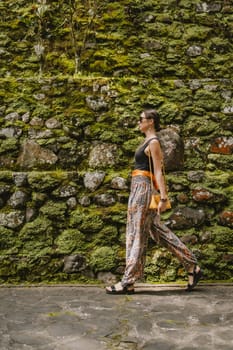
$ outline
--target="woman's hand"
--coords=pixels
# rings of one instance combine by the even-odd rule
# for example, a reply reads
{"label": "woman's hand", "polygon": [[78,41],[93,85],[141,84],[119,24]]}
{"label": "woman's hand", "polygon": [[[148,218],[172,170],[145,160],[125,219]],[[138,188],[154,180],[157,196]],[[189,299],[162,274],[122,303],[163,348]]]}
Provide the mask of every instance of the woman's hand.
{"label": "woman's hand", "polygon": [[157,211],[160,216],[160,212],[161,213],[166,210],[166,201],[162,200],[164,201],[160,200],[160,202],[159,202]]}

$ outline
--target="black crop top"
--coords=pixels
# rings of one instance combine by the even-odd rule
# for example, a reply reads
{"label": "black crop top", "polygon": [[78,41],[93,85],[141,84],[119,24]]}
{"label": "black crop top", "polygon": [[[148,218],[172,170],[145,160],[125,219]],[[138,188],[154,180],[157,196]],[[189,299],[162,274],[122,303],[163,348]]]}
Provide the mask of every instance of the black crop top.
{"label": "black crop top", "polygon": [[[149,157],[145,154],[145,150],[149,143],[154,139],[158,140],[158,138],[156,137],[154,137],[149,140],[142,146],[137,149],[135,153],[135,164],[134,169],[140,170],[149,171]],[[153,165],[152,167],[152,172],[154,172]]]}

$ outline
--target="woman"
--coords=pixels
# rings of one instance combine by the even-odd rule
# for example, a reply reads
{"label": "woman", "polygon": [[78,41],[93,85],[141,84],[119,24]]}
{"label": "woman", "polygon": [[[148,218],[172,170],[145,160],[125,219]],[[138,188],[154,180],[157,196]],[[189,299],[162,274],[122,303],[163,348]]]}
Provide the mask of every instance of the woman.
{"label": "woman", "polygon": [[[178,258],[183,265],[188,274],[189,278],[188,284],[186,290],[191,292],[201,277],[202,273],[200,268],[194,255],[180,240],[173,232],[160,222],[160,213],[166,209],[167,196],[165,182],[162,170],[162,165],[163,159],[159,141],[155,132],[160,130],[160,122],[158,114],[155,110],[145,110],[141,115],[139,121],[139,128],[141,132],[145,134],[145,139],[142,145],[136,150],[135,157],[135,169],[132,174],[131,192],[129,197],[126,234],[126,266],[123,278],[120,282],[114,285],[106,287],[106,293],[111,294],[129,294],[134,293],[134,285],[135,281],[143,276],[145,261],[145,256],[148,236],[148,232],[153,239],[165,247]],[[151,175],[159,191],[161,196],[157,211],[149,209],[152,191],[151,190]],[[149,160],[149,152],[153,163],[152,170],[153,174],[150,173]]]}

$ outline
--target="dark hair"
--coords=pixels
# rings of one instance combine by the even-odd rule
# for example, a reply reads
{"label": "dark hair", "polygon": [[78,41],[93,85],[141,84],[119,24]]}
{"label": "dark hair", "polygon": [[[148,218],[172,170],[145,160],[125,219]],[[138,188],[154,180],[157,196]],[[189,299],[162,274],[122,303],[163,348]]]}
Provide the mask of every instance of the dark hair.
{"label": "dark hair", "polygon": [[143,112],[147,120],[148,119],[153,119],[154,123],[155,130],[158,131],[161,129],[160,124],[160,118],[156,110],[154,109],[147,109],[149,110],[144,110]]}

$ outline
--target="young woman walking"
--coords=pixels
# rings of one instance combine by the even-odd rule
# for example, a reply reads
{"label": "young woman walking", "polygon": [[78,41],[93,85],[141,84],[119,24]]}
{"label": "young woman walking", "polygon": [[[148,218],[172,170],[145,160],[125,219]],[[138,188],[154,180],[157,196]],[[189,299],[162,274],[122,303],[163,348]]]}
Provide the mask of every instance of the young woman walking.
{"label": "young woman walking", "polygon": [[[132,175],[131,189],[128,204],[127,222],[126,231],[126,267],[121,281],[114,285],[106,287],[106,293],[111,294],[129,294],[134,293],[134,282],[143,276],[148,236],[149,235],[157,242],[168,249],[183,265],[188,274],[189,278],[186,291],[192,291],[200,279],[202,274],[201,270],[194,255],[169,228],[160,221],[160,213],[166,209],[167,196],[164,176],[162,171],[163,157],[159,141],[156,132],[160,130],[160,121],[156,110],[146,110],[141,113],[139,121],[139,128],[141,132],[145,134],[144,142],[138,147],[135,153],[135,168]],[[156,210],[149,209],[152,191],[151,186],[151,176],[160,193],[161,199]],[[152,161],[152,175],[150,171],[149,158],[150,154]]]}

